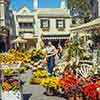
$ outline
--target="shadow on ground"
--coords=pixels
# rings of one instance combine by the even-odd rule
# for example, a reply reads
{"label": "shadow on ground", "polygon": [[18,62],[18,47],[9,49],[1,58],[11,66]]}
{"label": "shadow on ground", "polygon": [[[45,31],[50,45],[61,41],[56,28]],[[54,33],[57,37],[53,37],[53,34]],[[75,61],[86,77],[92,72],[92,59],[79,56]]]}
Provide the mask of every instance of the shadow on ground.
{"label": "shadow on ground", "polygon": [[30,93],[28,94],[23,94],[23,100],[29,100],[29,98],[33,95]]}

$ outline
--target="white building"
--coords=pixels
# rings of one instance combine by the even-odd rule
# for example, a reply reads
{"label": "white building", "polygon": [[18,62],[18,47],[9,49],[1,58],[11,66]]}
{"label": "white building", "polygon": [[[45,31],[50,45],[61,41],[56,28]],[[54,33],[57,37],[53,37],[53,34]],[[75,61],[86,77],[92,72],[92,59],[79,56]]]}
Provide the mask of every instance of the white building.
{"label": "white building", "polygon": [[6,21],[7,17],[7,16],[9,12],[9,6],[10,0],[0,0],[0,26],[6,26],[7,24],[7,19]]}
{"label": "white building", "polygon": [[[64,40],[65,41],[67,40],[69,36],[69,32],[68,30],[71,24],[71,20],[70,15],[65,3],[65,0],[61,0],[61,3],[59,8],[38,8],[38,0],[32,0],[34,1],[33,6],[34,4],[34,8],[33,11],[31,11],[25,6],[22,7],[19,11],[15,11],[14,9],[13,13],[14,17],[14,22],[13,29],[15,29],[14,32],[12,33],[16,35],[14,36],[20,36],[24,38],[25,39],[31,40],[31,44],[33,43],[32,41],[35,36],[35,40],[37,37],[38,42],[37,43],[38,45],[36,46],[39,46],[39,44],[41,40],[41,38],[44,42],[51,41],[55,44],[53,45],[55,45],[60,42],[64,44]],[[15,24],[15,28],[14,27]],[[29,41],[28,43],[30,43]]]}
{"label": "white building", "polygon": [[16,10],[13,11],[14,21],[15,25],[14,23],[15,27],[14,25],[15,29],[13,33],[15,33],[15,34],[17,37],[20,36],[25,39],[27,39],[28,42],[27,47],[27,48],[33,45],[33,38],[35,34],[34,31],[34,13],[25,6],[23,6],[23,7],[18,10],[20,11],[14,11]]}
{"label": "white building", "polygon": [[50,41],[53,42],[54,45],[57,45],[57,43],[61,42],[61,44],[63,44],[65,43],[63,42],[67,40],[69,35],[69,31],[68,31],[70,27],[71,23],[71,20],[69,12],[65,4],[65,0],[62,0],[60,7],[61,8],[38,8],[38,0],[34,0],[34,7],[37,7],[33,9],[35,9],[36,16],[35,14],[35,23],[36,21],[35,30],[36,28],[35,32],[38,33],[39,38],[41,37],[44,42]]}
{"label": "white building", "polygon": [[100,18],[100,0],[98,0],[98,15]]}
{"label": "white building", "polygon": [[9,47],[10,49],[10,42],[9,39],[10,41],[9,37],[10,39],[9,28],[10,23],[9,18],[9,10],[10,0],[0,0],[0,51],[4,51],[8,49]]}

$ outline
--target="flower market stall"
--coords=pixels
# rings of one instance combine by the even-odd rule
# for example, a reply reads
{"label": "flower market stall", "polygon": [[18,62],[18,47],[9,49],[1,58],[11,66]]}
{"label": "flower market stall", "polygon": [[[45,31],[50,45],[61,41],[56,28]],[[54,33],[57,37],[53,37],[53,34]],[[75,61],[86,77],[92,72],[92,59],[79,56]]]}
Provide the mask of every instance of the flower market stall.
{"label": "flower market stall", "polygon": [[[30,81],[31,86],[32,85],[36,84],[38,85],[42,85],[45,89],[45,94],[49,96],[61,96],[67,99],[68,100],[99,100],[100,98],[100,62],[99,64],[100,58],[99,60],[100,53],[99,49],[97,50],[93,50],[96,52],[90,53],[85,49],[81,46],[79,41],[77,41],[77,38],[72,41],[68,43],[67,47],[64,48],[62,54],[62,58],[57,60],[56,59],[55,67],[54,67],[52,75],[49,72],[48,74],[47,63],[45,59],[46,55],[45,51],[42,50],[44,49],[33,48],[29,50],[25,51],[19,50],[13,50],[13,49],[4,54],[1,54],[0,57],[0,62],[2,66],[1,68],[3,68],[2,70],[2,91],[8,91],[4,93],[6,93],[7,97],[11,92],[9,91],[13,90],[13,95],[14,94],[16,94],[15,91],[20,91],[21,88],[18,88],[22,85],[17,86],[19,87],[14,87],[13,84],[20,84],[19,74],[16,75],[16,73],[20,73],[20,74],[28,70],[26,66],[30,66],[29,67],[32,72],[32,77]],[[7,88],[4,87],[6,87],[4,83],[6,83],[7,87]],[[1,92],[1,96],[2,94],[4,92]],[[16,67],[19,66],[21,67]]]}
{"label": "flower market stall", "polygon": [[68,100],[99,100],[100,98],[100,64],[98,60],[97,59],[100,55],[100,54],[96,54],[94,51],[93,54],[90,53],[82,47],[81,47],[77,39],[68,44],[67,48],[65,48],[63,52],[64,52],[60,61],[56,61],[56,65],[53,71],[53,75],[52,76],[48,75],[47,77],[42,79],[41,81],[41,85],[46,88],[46,94],[49,95],[62,96]]}
{"label": "flower market stall", "polygon": [[0,78],[1,82],[0,85],[1,87],[0,88],[1,100],[23,100],[22,91],[21,82],[19,74],[17,71],[14,70],[18,69],[21,65],[21,62],[17,62],[15,63],[11,63],[13,64],[7,63],[1,63],[0,65],[0,69],[2,73],[1,74],[1,80]]}

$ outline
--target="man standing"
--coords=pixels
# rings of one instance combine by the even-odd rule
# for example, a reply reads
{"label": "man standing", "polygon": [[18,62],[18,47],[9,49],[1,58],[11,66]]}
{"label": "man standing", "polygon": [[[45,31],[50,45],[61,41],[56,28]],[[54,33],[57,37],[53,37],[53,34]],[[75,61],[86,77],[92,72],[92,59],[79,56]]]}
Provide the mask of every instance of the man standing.
{"label": "man standing", "polygon": [[55,56],[57,52],[55,47],[53,46],[51,42],[48,42],[48,47],[47,45],[46,49],[48,56],[47,55],[48,60],[47,58],[48,66],[48,71],[52,76],[53,69],[55,66]]}

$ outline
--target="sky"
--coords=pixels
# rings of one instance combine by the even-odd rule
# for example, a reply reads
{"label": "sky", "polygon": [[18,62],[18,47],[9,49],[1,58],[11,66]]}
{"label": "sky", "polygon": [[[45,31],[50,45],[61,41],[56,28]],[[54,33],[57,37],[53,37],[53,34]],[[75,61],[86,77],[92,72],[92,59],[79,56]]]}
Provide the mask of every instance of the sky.
{"label": "sky", "polygon": [[[33,1],[35,0],[11,0],[11,6],[10,4],[11,8],[12,8],[17,10],[23,6],[24,5],[25,5],[30,9],[32,10],[33,6]],[[39,0],[39,8],[47,7],[48,8],[54,8],[59,7],[61,0]]]}

